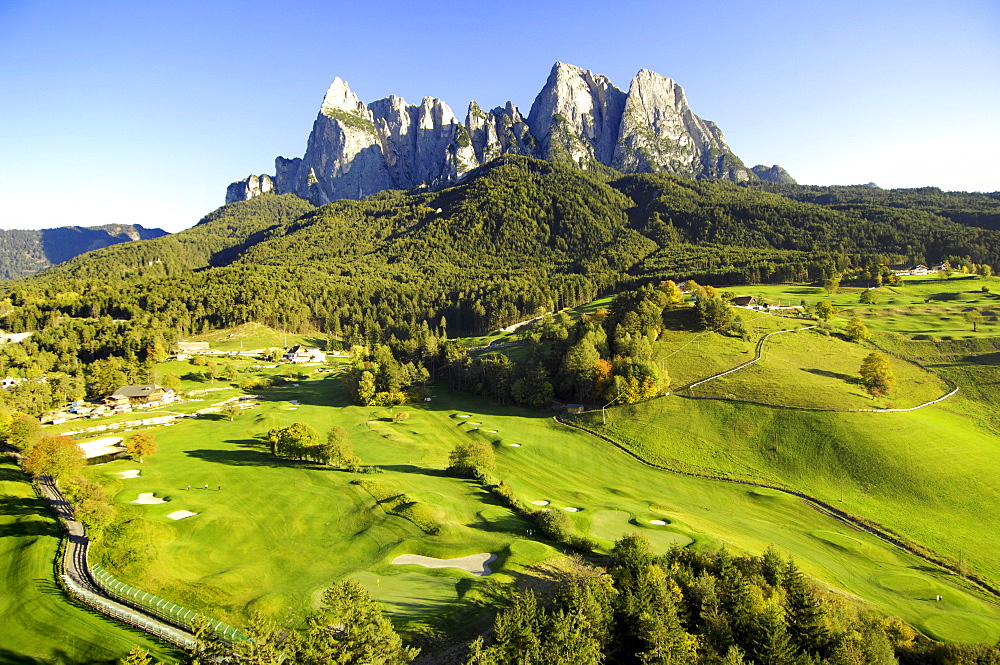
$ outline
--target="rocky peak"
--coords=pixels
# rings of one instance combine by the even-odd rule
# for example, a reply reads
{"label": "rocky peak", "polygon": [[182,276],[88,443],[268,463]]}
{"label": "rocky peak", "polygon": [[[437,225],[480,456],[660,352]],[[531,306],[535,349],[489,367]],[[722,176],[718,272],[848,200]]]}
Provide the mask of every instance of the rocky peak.
{"label": "rocky peak", "polygon": [[274,187],[273,182],[271,177],[265,174],[259,175],[251,175],[244,179],[230,184],[227,189],[226,198],[226,204],[237,201],[248,200],[255,197],[272,192]]}
{"label": "rocky peak", "polygon": [[336,76],[328,89],[321,105],[321,112],[328,114],[333,111],[344,111],[362,116],[367,115],[367,108],[350,89],[347,83]]}
{"label": "rocky peak", "polygon": [[689,107],[683,89],[672,80],[644,68],[632,80],[626,100],[612,166],[625,172],[653,172],[664,171],[691,177],[706,175],[744,181],[753,178],[753,174],[733,155],[717,127],[694,114]]}
{"label": "rocky peak", "polygon": [[470,170],[503,154],[516,154],[577,164],[586,169],[596,162],[626,172],[667,172],[692,177],[715,177],[741,181],[761,179],[792,180],[780,167],[747,169],[730,150],[719,128],[690,111],[683,89],[672,80],[645,68],[636,73],[626,94],[605,76],[559,61],[552,68],[526,119],[511,102],[487,112],[475,102],[469,104],[464,126],[444,101],[426,96],[419,105],[408,105],[404,99],[393,95],[365,105],[342,79],[335,78],[326,92],[302,158],[277,158],[274,180],[267,176],[251,176],[227,188],[227,202],[246,199],[271,191],[296,194],[319,205],[341,198],[360,198],[385,189],[446,185],[458,181]]}
{"label": "rocky peak", "polygon": [[763,181],[784,184],[798,184],[795,180],[785,169],[778,165],[774,165],[769,167],[764,165],[756,165],[751,169],[758,178]]}
{"label": "rocky peak", "polygon": [[540,146],[540,156],[547,159],[568,160],[579,163],[591,158],[603,163],[609,163],[612,158],[626,95],[606,77],[566,63],[557,62],[553,67],[544,86],[534,101],[528,115],[527,125]]}

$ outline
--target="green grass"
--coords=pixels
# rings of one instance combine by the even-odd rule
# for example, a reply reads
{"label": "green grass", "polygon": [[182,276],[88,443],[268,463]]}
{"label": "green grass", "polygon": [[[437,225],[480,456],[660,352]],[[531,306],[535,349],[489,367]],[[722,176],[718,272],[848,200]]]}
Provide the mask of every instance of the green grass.
{"label": "green grass", "polygon": [[[360,580],[407,630],[429,623],[467,636],[483,628],[490,613],[482,605],[498,584],[514,582],[562,552],[549,544],[525,537],[529,524],[471,482],[444,475],[449,450],[472,437],[495,444],[497,472],[525,504],[544,499],[550,509],[579,508],[567,515],[576,530],[606,548],[626,532],[642,532],[660,551],[674,544],[699,548],[726,545],[743,552],[760,553],[769,543],[794,556],[807,572],[914,624],[928,636],[946,640],[995,641],[1000,635],[1000,608],[965,583],[864,533],[848,528],[780,492],[678,475],[646,467],[603,441],[554,422],[548,414],[502,406],[436,387],[433,402],[402,406],[412,417],[396,424],[389,409],[349,406],[339,380],[329,374],[262,392],[261,405],[231,422],[212,416],[156,430],[161,450],[142,465],[121,461],[89,470],[112,491],[123,516],[136,518],[126,540],[110,539],[96,549],[100,563],[131,584],[238,626],[257,610],[292,625],[317,602],[322,589],[347,576]],[[890,294],[867,320],[879,345],[914,358],[963,385],[962,393],[938,406],[906,414],[827,413],[673,397],[609,410],[607,433],[651,460],[685,469],[794,487],[881,523],[949,558],[962,559],[990,580],[1000,580],[1000,556],[993,551],[992,534],[1000,532],[1000,486],[995,442],[1000,431],[999,404],[1000,346],[987,334],[941,342],[959,322],[945,318],[955,299],[927,297],[952,292],[982,308],[991,296],[956,280],[905,285],[905,295]],[[744,399],[807,406],[908,406],[943,394],[943,382],[914,364],[894,359],[901,390],[890,400],[872,402],[852,380],[868,347],[809,331],[774,336],[759,364],[704,388]],[[674,388],[753,359],[756,336],[813,322],[740,311],[753,340],[696,332],[684,308],[668,313],[669,327],[653,347]],[[301,419],[324,433],[334,423],[348,428],[358,455],[385,473],[366,477],[272,458],[260,443],[260,434]],[[403,552],[449,559],[479,552],[497,553],[492,577],[388,563]],[[785,300],[828,299],[819,288],[790,286],[746,288],[753,295],[769,288]],[[838,294],[845,308],[834,321],[834,334],[856,304],[858,291]],[[147,490],[171,500],[161,506],[136,506],[130,501]],[[206,395],[199,408],[240,392],[231,388]],[[200,514],[175,523],[165,515],[180,508]],[[113,471],[141,468],[137,480],[118,480]],[[923,320],[930,332],[914,335],[902,330]],[[375,481],[367,490],[351,480]],[[279,371],[246,368],[247,374]]]}
{"label": "green grass", "polygon": [[[389,410],[343,406],[336,379],[304,382],[299,389],[275,389],[259,409],[231,422],[205,419],[176,426],[160,436],[160,451],[141,466],[123,460],[91,471],[117,489],[116,499],[123,507],[143,490],[170,498],[170,504],[125,508],[142,515],[143,537],[150,545],[148,563],[126,566],[115,574],[129,583],[236,625],[256,610],[294,623],[317,599],[322,589],[342,577],[354,577],[366,585],[402,625],[412,628],[434,618],[462,631],[481,629],[486,613],[473,601],[497,582],[514,581],[559,551],[523,536],[528,525],[470,482],[442,475],[450,448],[472,436],[496,443],[497,476],[506,480],[522,501],[548,500],[552,509],[581,508],[568,516],[578,532],[595,538],[603,548],[628,531],[645,533],[660,551],[674,543],[711,548],[725,542],[735,549],[758,553],[771,543],[796,556],[807,572],[856,594],[920,626],[930,616],[926,601],[880,583],[887,574],[909,574],[949,590],[948,601],[929,609],[965,618],[1000,637],[1000,611],[947,575],[925,569],[919,560],[826,518],[799,501],[777,493],[676,475],[646,467],[600,440],[558,424],[544,414],[489,403],[438,387],[432,402],[406,406],[410,420],[391,424]],[[360,457],[385,468],[383,475],[359,476],[274,460],[249,437],[295,418],[311,421],[320,431],[337,422],[348,428]],[[432,508],[441,532],[430,536],[411,522],[379,507],[372,495],[349,481],[371,480]],[[460,571],[389,565],[402,552],[449,558],[485,551],[498,553],[494,576],[479,579]],[[111,480],[110,472],[139,467],[144,476],[132,481]],[[165,514],[182,507],[200,515],[176,523],[165,519]],[[947,639],[965,639],[960,625],[934,628]],[[297,411],[287,412],[289,397],[303,402]],[[197,487],[207,482],[212,490],[184,490],[188,482]],[[650,525],[650,518],[669,522],[664,526]]]}
{"label": "green grass", "polygon": [[944,381],[917,365],[894,357],[889,357],[899,388],[887,396],[873,400],[860,383],[857,373],[864,358],[874,350],[871,346],[851,343],[836,336],[824,335],[814,330],[804,330],[800,332],[775,335],[766,341],[761,361],[740,371],[701,385],[689,392],[696,395],[722,396],[787,406],[845,409],[908,408],[939,398],[951,390]]}
{"label": "green grass", "polygon": [[25,477],[14,463],[0,460],[0,615],[3,619],[3,628],[0,632],[0,663],[103,662],[123,657],[133,646],[138,645],[151,652],[156,659],[174,662],[177,658],[173,651],[140,632],[127,629],[120,624],[69,601],[55,582],[53,565],[62,531],[43,501],[37,498]]}
{"label": "green grass", "polygon": [[208,342],[211,348],[215,350],[230,352],[245,351],[261,349],[277,349],[288,348],[295,345],[304,345],[311,348],[324,348],[327,342],[326,336],[321,334],[301,334],[285,333],[259,323],[248,323],[236,327],[218,330],[191,337],[181,341],[198,342]]}

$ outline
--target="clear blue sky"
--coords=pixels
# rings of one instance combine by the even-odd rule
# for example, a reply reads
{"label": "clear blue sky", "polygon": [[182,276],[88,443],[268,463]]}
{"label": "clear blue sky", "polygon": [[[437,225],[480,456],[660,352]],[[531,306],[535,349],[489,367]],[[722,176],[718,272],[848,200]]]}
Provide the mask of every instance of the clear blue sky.
{"label": "clear blue sky", "polygon": [[884,187],[939,186],[946,189],[1000,191],[1000,4],[997,0],[773,2],[679,2],[671,0],[455,2],[213,1],[1,0],[0,5],[0,228],[29,228],[117,222],[181,230],[223,202],[226,184],[252,173],[272,173],[274,156],[300,157],[326,87],[335,75],[345,79],[365,102],[396,93],[412,103],[427,95],[443,98],[463,120],[469,99],[489,108],[511,99],[525,114],[554,61],[561,60],[607,75],[624,90],[637,69],[648,68],[680,82],[695,113],[718,123],[733,149],[748,164],[782,164],[803,184],[876,183]]}

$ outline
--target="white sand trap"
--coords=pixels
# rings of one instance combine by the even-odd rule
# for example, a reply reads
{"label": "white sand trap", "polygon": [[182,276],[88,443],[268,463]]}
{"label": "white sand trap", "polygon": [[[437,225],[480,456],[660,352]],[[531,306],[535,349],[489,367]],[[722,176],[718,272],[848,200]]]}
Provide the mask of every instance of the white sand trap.
{"label": "white sand trap", "polygon": [[480,425],[483,423],[479,422],[471,422],[468,424],[473,425]]}
{"label": "white sand trap", "polygon": [[508,445],[510,446],[508,447],[521,447],[521,444],[514,443],[512,443]]}
{"label": "white sand trap", "polygon": [[297,407],[291,406],[293,407],[286,407],[286,410],[297,410],[298,407]]}
{"label": "white sand trap", "polygon": [[488,433],[498,433],[498,431],[496,430],[488,430]]}
{"label": "white sand trap", "polygon": [[136,478],[140,476],[140,470],[128,470],[114,473],[119,476],[123,479]]}
{"label": "white sand trap", "polygon": [[185,510],[179,510],[171,513],[167,515],[168,518],[174,520],[179,520],[187,518],[193,516],[197,515],[198,513],[193,512]]}
{"label": "white sand trap", "polygon": [[150,505],[166,503],[165,499],[153,496],[155,494],[151,492],[139,493],[138,499],[132,501],[132,503]]}
{"label": "white sand trap", "polygon": [[649,520],[650,524],[659,526],[663,526],[667,525],[667,521],[656,519]]}
{"label": "white sand trap", "polygon": [[431,568],[456,568],[464,570],[474,575],[481,576],[490,575],[492,572],[488,564],[496,559],[496,555],[489,553],[480,553],[464,557],[449,559],[441,559],[410,554],[399,555],[391,563],[395,565],[415,564]]}
{"label": "white sand trap", "polygon": [[457,415],[458,418],[469,418],[472,416],[470,415]]}
{"label": "white sand trap", "polygon": [[582,509],[578,507],[566,507],[563,509],[567,512],[580,512]]}
{"label": "white sand trap", "polygon": [[546,506],[550,504],[550,501],[546,500],[537,500],[532,502],[533,505],[540,506]]}

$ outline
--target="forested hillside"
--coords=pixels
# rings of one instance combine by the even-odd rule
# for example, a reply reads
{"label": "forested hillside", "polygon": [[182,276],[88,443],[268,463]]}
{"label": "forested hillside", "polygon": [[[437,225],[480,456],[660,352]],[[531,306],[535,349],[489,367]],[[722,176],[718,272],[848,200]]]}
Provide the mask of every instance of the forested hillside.
{"label": "forested hillside", "polygon": [[[341,200],[319,208],[293,195],[266,195],[220,208],[186,231],[157,239],[109,247],[69,261],[42,274],[4,284],[0,326],[10,331],[46,330],[23,348],[0,350],[0,368],[24,374],[64,372],[80,390],[93,381],[94,361],[115,362],[129,379],[142,377],[146,364],[177,337],[254,321],[291,331],[321,331],[348,344],[417,340],[432,335],[480,333],[619,290],[662,280],[693,278],[706,285],[830,278],[879,280],[886,262],[948,260],[957,268],[1000,263],[1000,231],[984,228],[995,211],[995,198],[942,192],[919,200],[904,194],[877,203],[801,202],[811,188],[779,185],[767,192],[716,180],[693,181],[670,175],[590,173],[543,161],[509,155],[480,168],[462,185],[441,191],[383,192],[362,201]],[[945,209],[965,210],[962,224],[942,215]]]}
{"label": "forested hillside", "polygon": [[109,224],[95,227],[68,226],[50,229],[28,230],[0,230],[0,280],[10,279],[32,275],[85,252],[124,242],[149,239],[167,235],[160,229],[147,229],[138,225]]}

